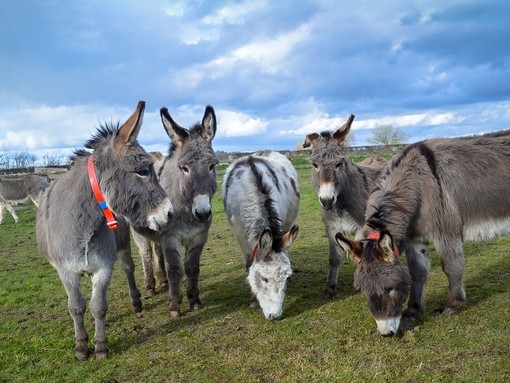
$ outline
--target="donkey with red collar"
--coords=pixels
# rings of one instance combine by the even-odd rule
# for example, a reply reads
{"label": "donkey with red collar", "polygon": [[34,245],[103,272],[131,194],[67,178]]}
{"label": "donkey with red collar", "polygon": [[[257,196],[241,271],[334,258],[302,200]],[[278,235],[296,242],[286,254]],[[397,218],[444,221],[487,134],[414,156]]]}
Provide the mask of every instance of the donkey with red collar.
{"label": "donkey with red collar", "polygon": [[[410,145],[389,164],[368,201],[363,230],[365,240],[353,241],[338,233],[336,242],[358,263],[353,285],[368,297],[370,309],[376,321],[379,334],[392,335],[398,331],[402,314],[410,321],[421,321],[424,310],[424,291],[429,269],[429,262],[425,255],[425,245],[430,242],[434,245],[440,257],[442,268],[449,281],[448,298],[441,312],[449,314],[458,312],[466,298],[463,286],[464,259],[463,242],[488,240],[510,232],[510,141],[509,130],[485,135],[459,138],[427,140]],[[401,262],[398,250],[406,252],[407,266]],[[403,305],[409,294],[407,309],[403,312]]]}

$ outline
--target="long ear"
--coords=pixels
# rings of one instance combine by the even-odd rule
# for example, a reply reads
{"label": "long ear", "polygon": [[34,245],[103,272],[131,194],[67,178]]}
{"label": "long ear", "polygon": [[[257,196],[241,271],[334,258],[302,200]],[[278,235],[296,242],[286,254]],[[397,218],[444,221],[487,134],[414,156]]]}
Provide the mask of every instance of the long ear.
{"label": "long ear", "polygon": [[283,235],[282,240],[284,248],[287,249],[292,245],[296,238],[299,230],[299,228],[297,225],[293,225],[291,229],[286,233]]}
{"label": "long ear", "polygon": [[136,109],[133,114],[129,117],[119,130],[115,138],[115,143],[119,143],[125,145],[130,145],[136,142],[142,123],[145,106],[145,101],[139,101]]}
{"label": "long ear", "polygon": [[212,106],[208,105],[205,110],[204,115],[202,121],[202,128],[200,134],[207,142],[211,142],[214,137],[216,132],[217,126],[216,118],[214,110]]}
{"label": "long ear", "polygon": [[167,108],[160,108],[160,114],[163,125],[168,135],[174,144],[176,144],[179,148],[183,145],[185,141],[188,137],[188,131],[175,122],[170,115]]}
{"label": "long ear", "polygon": [[360,241],[351,240],[343,235],[340,231],[335,236],[336,242],[339,246],[354,262],[359,263],[361,262],[362,245]]}
{"label": "long ear", "polygon": [[351,114],[347,121],[337,130],[333,133],[333,138],[337,144],[338,146],[342,146],[346,139],[347,135],[349,132],[353,121],[355,117],[355,115]]}
{"label": "long ear", "polygon": [[382,257],[381,257],[383,261],[389,263],[393,263],[396,257],[394,244],[393,239],[389,232],[385,231],[382,231],[380,237],[378,244],[382,251]]}
{"label": "long ear", "polygon": [[305,140],[302,146],[305,148],[312,146],[313,147],[317,142],[317,141],[320,137],[321,136],[317,133],[311,133],[313,134],[308,134],[305,138]]}
{"label": "long ear", "polygon": [[254,258],[256,261],[260,261],[264,260],[267,256],[271,254],[272,250],[273,237],[270,229],[266,228],[263,232],[259,238],[259,242],[254,251],[256,252]]}

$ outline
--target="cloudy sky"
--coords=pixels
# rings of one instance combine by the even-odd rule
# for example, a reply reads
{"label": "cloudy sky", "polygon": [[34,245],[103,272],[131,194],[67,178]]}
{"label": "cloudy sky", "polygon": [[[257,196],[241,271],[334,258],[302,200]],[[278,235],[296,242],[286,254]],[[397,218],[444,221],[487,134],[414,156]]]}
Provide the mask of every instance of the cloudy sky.
{"label": "cloudy sky", "polygon": [[159,120],[159,108],[166,106],[176,121],[186,127],[201,119],[206,105],[215,107],[219,127],[213,146],[219,151],[252,151],[262,149],[294,149],[308,133],[334,129],[352,113],[356,115],[353,127],[353,145],[364,145],[378,125],[391,124],[406,132],[409,143],[430,137],[463,135],[510,128],[510,1],[502,0],[349,0],[257,0],[235,1],[178,0],[116,1],[89,0],[1,1],[0,10],[0,152],[26,150],[39,154],[68,152],[81,147],[102,121],[123,121],[131,114],[139,100],[146,100],[147,108],[139,140],[147,149],[167,151],[169,141]]}

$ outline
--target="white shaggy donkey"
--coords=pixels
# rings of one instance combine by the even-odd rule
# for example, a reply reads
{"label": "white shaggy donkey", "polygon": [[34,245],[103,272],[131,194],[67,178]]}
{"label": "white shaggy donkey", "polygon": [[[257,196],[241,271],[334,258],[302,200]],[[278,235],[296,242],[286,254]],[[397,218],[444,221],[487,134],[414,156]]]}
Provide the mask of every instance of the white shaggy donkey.
{"label": "white shaggy donkey", "polygon": [[291,163],[285,156],[277,152],[270,151],[258,153],[241,158],[230,165],[225,175],[223,185],[223,201],[228,220],[244,255],[248,274],[247,279],[252,291],[252,307],[260,306],[267,320],[281,318],[287,282],[292,273],[288,251],[298,233],[298,227],[293,224],[297,216],[300,198],[296,172]]}

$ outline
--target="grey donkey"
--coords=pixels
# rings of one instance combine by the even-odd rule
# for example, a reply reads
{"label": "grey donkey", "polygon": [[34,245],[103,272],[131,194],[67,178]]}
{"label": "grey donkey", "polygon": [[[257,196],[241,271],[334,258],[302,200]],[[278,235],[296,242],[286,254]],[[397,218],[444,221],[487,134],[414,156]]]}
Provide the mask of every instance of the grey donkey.
{"label": "grey donkey", "polygon": [[44,177],[36,174],[29,174],[23,177],[15,179],[0,179],[0,224],[2,224],[4,220],[5,209],[9,211],[13,218],[16,224],[19,222],[19,218],[16,213],[12,205],[15,204],[25,202],[30,199],[37,208],[40,197],[49,184],[48,180]]}
{"label": "grey donkey", "polygon": [[129,230],[128,223],[142,230],[159,231],[166,225],[172,213],[172,205],[157,180],[152,159],[136,140],[141,127],[145,103],[140,101],[136,110],[121,127],[109,125],[101,126],[96,135],[85,144],[85,149],[76,151],[71,168],[48,187],[41,198],[37,216],[36,232],[39,249],[46,254],[49,261],[56,270],[68,295],[68,309],[74,323],[75,339],[75,355],[80,361],[88,358],[88,337],[85,325],[86,302],[81,289],[81,276],[90,276],[92,281],[92,295],[90,301],[90,310],[94,318],[95,328],[94,342],[96,359],[104,359],[108,353],[105,320],[108,307],[107,294],[116,255],[120,257],[122,267],[127,277],[134,310],[139,312],[142,308],[139,292],[134,279],[134,267],[129,244]]}
{"label": "grey donkey", "polygon": [[355,116],[351,115],[341,127],[331,132],[327,131],[307,135],[303,147],[311,147],[310,161],[313,167],[312,172],[312,183],[320,201],[322,218],[324,223],[329,245],[329,268],[326,285],[323,294],[324,298],[333,298],[337,288],[339,269],[344,252],[336,243],[335,236],[337,232],[354,235],[359,238],[361,228],[364,222],[364,216],[367,200],[371,192],[376,186],[376,182],[386,164],[385,160],[379,157],[371,157],[359,164],[352,163],[346,156],[344,152],[344,144]]}
{"label": "grey donkey", "polygon": [[186,130],[173,120],[166,108],[162,108],[160,112],[163,125],[171,141],[168,155],[157,163],[159,181],[172,202],[174,209],[174,217],[167,227],[156,236],[151,237],[153,248],[151,250],[151,242],[135,233],[134,238],[139,248],[144,268],[146,293],[153,296],[155,289],[154,268],[159,278],[160,284],[169,287],[170,315],[176,317],[181,315],[181,305],[182,301],[181,286],[182,277],[186,274],[188,283],[187,292],[190,310],[197,310],[203,307],[199,294],[200,257],[208,237],[208,233],[212,220],[212,211],[211,200],[217,188],[216,173],[217,158],[212,147],[212,143],[217,127],[215,112],[211,106],[206,106],[202,121]]}

